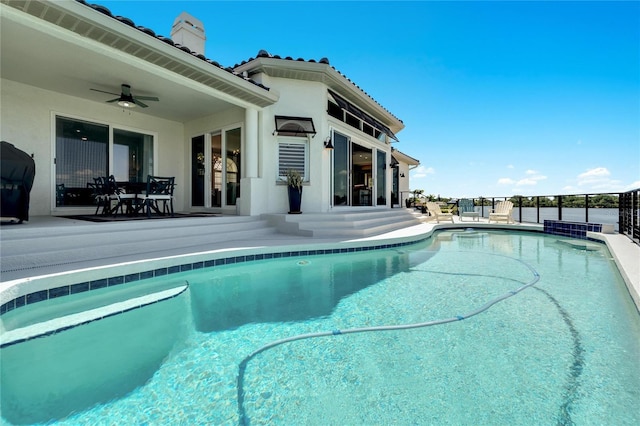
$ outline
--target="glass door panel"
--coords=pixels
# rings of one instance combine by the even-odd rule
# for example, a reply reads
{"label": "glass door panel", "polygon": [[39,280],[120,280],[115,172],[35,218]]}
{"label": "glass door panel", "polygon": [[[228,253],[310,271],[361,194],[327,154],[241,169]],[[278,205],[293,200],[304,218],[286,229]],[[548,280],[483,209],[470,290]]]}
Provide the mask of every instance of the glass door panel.
{"label": "glass door panel", "polygon": [[117,182],[146,182],[148,175],[153,174],[153,136],[118,129],[114,129],[113,133],[114,137],[113,156],[113,174]]}
{"label": "glass door panel", "polygon": [[95,201],[93,195],[94,191],[87,184],[94,184],[94,178],[107,176],[109,169],[109,130],[108,126],[79,121],[60,117],[56,117],[56,155],[55,159],[56,207],[69,206],[93,206]]}
{"label": "glass door panel", "polygon": [[352,153],[351,157],[352,163],[352,206],[368,206],[372,205],[372,188],[373,184],[372,165],[372,150],[352,142]]}
{"label": "glass door panel", "polygon": [[205,182],[205,140],[204,135],[192,138],[191,161],[191,178],[192,182],[191,189],[191,200],[192,206],[204,206]]}
{"label": "glass door panel", "polygon": [[225,174],[226,200],[226,205],[229,206],[236,205],[236,201],[240,196],[241,159],[241,155],[240,151],[241,145],[241,129],[239,128],[225,131],[225,139],[226,167]]}
{"label": "glass door panel", "polygon": [[391,200],[392,206],[395,206],[399,204],[399,168],[397,167],[393,167],[392,169],[393,179],[391,196]]}
{"label": "glass door panel", "polygon": [[376,205],[386,205],[386,164],[386,153],[377,149],[376,168]]}
{"label": "glass door panel", "polygon": [[334,132],[333,143],[334,147],[333,154],[334,169],[333,174],[333,206],[344,206],[348,205],[349,171],[348,151],[349,147],[348,138],[341,134]]}
{"label": "glass door panel", "polygon": [[222,138],[221,133],[217,135],[212,135],[211,140],[211,207],[221,207],[222,205],[223,168],[222,151]]}

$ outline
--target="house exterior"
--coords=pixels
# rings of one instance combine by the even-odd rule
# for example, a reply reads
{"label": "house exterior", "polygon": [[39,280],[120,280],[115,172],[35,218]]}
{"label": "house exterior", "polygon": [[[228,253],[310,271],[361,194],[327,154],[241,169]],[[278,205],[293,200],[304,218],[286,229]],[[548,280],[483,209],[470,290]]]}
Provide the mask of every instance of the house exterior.
{"label": "house exterior", "polygon": [[95,211],[90,184],[95,177],[113,175],[118,182],[145,182],[148,175],[176,177],[175,211],[213,211],[227,214],[250,215],[288,212],[287,189],[282,175],[289,169],[299,170],[305,179],[301,209],[305,212],[326,212],[338,209],[389,208],[400,204],[401,191],[408,191],[409,168],[420,162],[391,148],[404,124],[323,59],[318,61],[276,57],[265,51],[233,67],[224,68],[204,55],[205,33],[200,21],[184,13],[175,20],[171,38],[158,35],[124,17],[113,16],[108,9],[81,1],[21,1],[1,0],[0,137],[33,156],[37,169],[31,196],[30,216],[86,214]]}

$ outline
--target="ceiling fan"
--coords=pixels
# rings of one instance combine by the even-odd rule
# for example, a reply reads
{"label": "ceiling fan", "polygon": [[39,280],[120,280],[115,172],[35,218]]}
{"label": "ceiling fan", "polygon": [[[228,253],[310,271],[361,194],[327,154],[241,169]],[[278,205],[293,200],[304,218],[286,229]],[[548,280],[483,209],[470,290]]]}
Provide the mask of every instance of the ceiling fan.
{"label": "ceiling fan", "polygon": [[119,94],[100,90],[91,88],[90,90],[103,93],[119,96],[120,97],[105,102],[110,103],[117,102],[119,106],[127,108],[132,108],[138,105],[143,108],[149,107],[143,101],[159,101],[159,98],[155,97],[147,96],[136,96],[132,95],[131,90],[131,86],[127,84],[121,84],[121,93]]}

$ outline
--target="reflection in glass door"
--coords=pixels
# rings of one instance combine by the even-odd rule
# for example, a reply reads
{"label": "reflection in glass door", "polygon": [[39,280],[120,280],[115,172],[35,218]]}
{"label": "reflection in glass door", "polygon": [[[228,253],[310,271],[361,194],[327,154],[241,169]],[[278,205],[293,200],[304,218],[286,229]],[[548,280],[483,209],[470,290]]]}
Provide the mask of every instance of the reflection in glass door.
{"label": "reflection in glass door", "polygon": [[373,186],[372,163],[372,150],[352,142],[352,153],[351,157],[352,163],[352,206],[368,206],[372,205],[372,192]]}
{"label": "reflection in glass door", "polygon": [[387,200],[386,191],[386,153],[380,150],[376,150],[377,155],[376,162],[376,205],[386,205]]}
{"label": "reflection in glass door", "polygon": [[223,169],[222,146],[222,138],[221,134],[211,136],[211,207],[222,207],[222,181]]}
{"label": "reflection in glass door", "polygon": [[205,175],[206,171],[205,162],[205,137],[203,135],[192,138],[192,147],[191,172],[191,200],[192,206],[204,206],[205,182]]}
{"label": "reflection in glass door", "polygon": [[348,159],[349,139],[340,133],[334,132],[333,141],[334,148],[333,153],[334,168],[333,169],[333,199],[333,206],[344,206],[349,205],[348,193],[349,183],[349,172],[350,168]]}
{"label": "reflection in glass door", "polygon": [[225,131],[226,159],[226,169],[225,174],[226,192],[226,205],[229,206],[236,205],[236,201],[240,196],[241,159],[240,146],[241,148],[241,132],[240,128]]}

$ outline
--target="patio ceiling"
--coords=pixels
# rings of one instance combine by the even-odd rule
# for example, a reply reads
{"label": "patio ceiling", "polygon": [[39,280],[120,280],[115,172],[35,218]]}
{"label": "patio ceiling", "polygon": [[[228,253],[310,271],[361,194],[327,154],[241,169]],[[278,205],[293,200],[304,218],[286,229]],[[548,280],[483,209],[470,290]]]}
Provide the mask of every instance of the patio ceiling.
{"label": "patio ceiling", "polygon": [[[96,89],[120,94],[121,83],[129,84],[135,96],[156,96],[160,98],[160,102],[148,102],[149,108],[136,108],[132,111],[175,121],[184,122],[213,114],[234,106],[243,107],[252,106],[260,108],[276,101],[276,95],[266,90],[168,45],[128,27],[79,4],[70,4],[79,11],[80,15],[56,10],[65,19],[59,19],[59,25],[55,25],[2,4],[2,15],[0,25],[0,77],[6,79],[94,102],[104,103],[115,96],[90,90]],[[110,37],[109,43],[81,36],[61,27],[73,19],[87,23],[84,14],[96,19],[98,26],[88,26],[88,32],[102,31]],[[114,47],[116,42],[140,53],[146,48],[156,59],[157,63],[152,63],[147,59],[128,54]],[[116,29],[104,28],[102,21]],[[117,104],[106,104],[118,109]]]}

